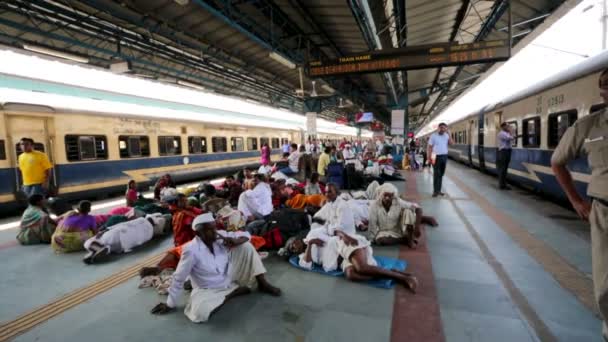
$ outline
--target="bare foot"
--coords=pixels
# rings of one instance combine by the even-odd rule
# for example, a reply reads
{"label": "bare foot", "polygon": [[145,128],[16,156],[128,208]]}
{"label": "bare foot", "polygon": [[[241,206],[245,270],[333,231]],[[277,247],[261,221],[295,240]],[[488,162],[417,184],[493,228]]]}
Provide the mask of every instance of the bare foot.
{"label": "bare foot", "polygon": [[417,278],[413,275],[409,273],[400,270],[394,269],[391,271],[396,272],[404,276],[402,284],[409,290],[413,293],[415,294],[416,290],[419,285]]}
{"label": "bare foot", "polygon": [[258,282],[258,290],[261,292],[269,294],[276,297],[281,296],[281,290],[278,288],[273,286],[267,282]]}
{"label": "bare foot", "polygon": [[434,217],[426,216],[423,219],[423,223],[427,224],[434,227],[438,226],[438,222],[437,221]]}

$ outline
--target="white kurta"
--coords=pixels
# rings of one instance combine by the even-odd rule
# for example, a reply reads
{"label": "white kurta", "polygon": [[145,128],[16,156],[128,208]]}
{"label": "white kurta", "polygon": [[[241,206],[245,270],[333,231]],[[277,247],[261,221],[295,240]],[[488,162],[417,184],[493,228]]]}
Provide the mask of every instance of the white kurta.
{"label": "white kurta", "polygon": [[[312,261],[322,266],[326,272],[333,271],[338,268],[338,244],[339,238],[334,236],[337,229],[350,236],[356,237],[355,219],[352,210],[346,201],[339,196],[334,202],[327,202],[315,215],[315,217],[325,220],[325,224],[312,223],[311,230],[304,240],[305,243],[313,239],[319,239],[325,242],[324,247],[319,247],[315,245],[311,247],[311,251]],[[304,253],[299,258],[299,265],[308,269],[312,269],[312,263],[307,263],[304,259]]]}
{"label": "white kurta", "polygon": [[[168,306],[175,307],[177,299],[182,292],[185,279],[191,279],[193,290],[185,310],[186,316],[194,322],[198,323],[207,321],[212,312],[222,304],[227,296],[240,286],[250,286],[254,281],[256,276],[265,273],[266,271],[258,254],[250,243],[245,243],[234,248],[229,249],[223,245],[221,239],[213,243],[213,254],[198,236],[183,247],[181,258],[173,277],[167,301]],[[251,236],[245,232],[232,232],[218,231],[219,235],[226,237]]]}
{"label": "white kurta", "polygon": [[405,235],[407,225],[411,225],[415,223],[415,211],[419,206],[414,203],[408,202],[398,198],[394,198],[391,206],[388,211],[383,207],[381,199],[374,201],[370,204],[369,219],[369,226],[370,238],[374,240],[380,238],[385,237],[400,238]]}
{"label": "white kurta", "polygon": [[240,195],[237,207],[246,217],[253,216],[257,218],[261,218],[268,215],[273,212],[272,199],[272,191],[270,187],[267,183],[263,182],[257,185],[253,190],[247,190]]}

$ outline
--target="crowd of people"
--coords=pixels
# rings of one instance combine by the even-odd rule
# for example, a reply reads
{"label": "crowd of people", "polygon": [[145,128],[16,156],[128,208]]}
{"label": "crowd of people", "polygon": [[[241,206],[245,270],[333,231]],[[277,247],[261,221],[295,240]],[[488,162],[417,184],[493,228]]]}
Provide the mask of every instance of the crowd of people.
{"label": "crowd of people", "polygon": [[301,267],[310,268],[315,263],[327,271],[342,269],[349,280],[362,281],[377,278],[390,278],[414,292],[418,286],[416,276],[405,272],[380,268],[373,257],[373,245],[388,245],[403,244],[415,248],[422,224],[438,225],[434,218],[424,216],[420,205],[402,200],[396,187],[384,180],[397,176],[389,171],[393,166],[389,146],[343,140],[335,145],[328,141],[311,140],[304,145],[288,144],[288,150],[281,159],[271,163],[268,145],[261,148],[261,167],[257,170],[247,168],[225,178],[221,184],[203,183],[195,187],[178,188],[169,174],[160,177],[154,187],[154,198],[147,199],[139,193],[137,182],[130,180],[125,189],[125,205],[97,215],[91,213],[91,201],[81,201],[76,208],[63,212],[48,203],[44,194],[36,191],[28,197],[29,205],[23,214],[17,240],[22,244],[49,244],[56,253],[86,252],[82,261],[88,264],[107,262],[109,255],[127,253],[157,237],[172,234],[174,246],[156,267],[141,269],[141,287],[151,287],[168,296],[167,302],[153,307],[152,314],[172,312],[184,288],[192,290],[184,313],[194,322],[204,322],[227,300],[250,292],[251,285],[256,285],[259,291],[275,296],[282,292],[265,278],[266,271],[262,260],[270,250],[284,257],[297,257]]}

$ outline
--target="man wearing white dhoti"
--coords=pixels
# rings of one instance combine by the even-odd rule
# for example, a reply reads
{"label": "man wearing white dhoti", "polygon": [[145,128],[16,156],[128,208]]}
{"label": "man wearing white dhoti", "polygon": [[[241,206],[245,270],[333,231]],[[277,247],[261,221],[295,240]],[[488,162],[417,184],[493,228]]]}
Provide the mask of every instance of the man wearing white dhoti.
{"label": "man wearing white dhoti", "polygon": [[187,317],[195,323],[206,322],[211,314],[228,300],[237,296],[249,293],[249,286],[257,281],[258,290],[276,296],[281,294],[281,290],[273,286],[265,279],[266,270],[263,265],[260,257],[252,245],[248,242],[250,235],[245,232],[233,232],[217,231],[214,218],[209,212],[198,216],[192,224],[197,236],[183,247],[182,254],[172,280],[167,303],[160,303],[151,310],[152,314],[163,314],[172,311],[176,306],[177,300],[183,289],[184,282],[189,278],[192,284],[193,289],[184,312]]}
{"label": "man wearing white dhoti", "polygon": [[97,262],[110,254],[128,253],[133,249],[144,244],[149,241],[156,235],[163,235],[167,222],[167,218],[160,214],[154,214],[144,217],[116,224],[108,229],[102,231],[85,241],[84,247],[89,253],[84,257],[83,262],[90,264]]}

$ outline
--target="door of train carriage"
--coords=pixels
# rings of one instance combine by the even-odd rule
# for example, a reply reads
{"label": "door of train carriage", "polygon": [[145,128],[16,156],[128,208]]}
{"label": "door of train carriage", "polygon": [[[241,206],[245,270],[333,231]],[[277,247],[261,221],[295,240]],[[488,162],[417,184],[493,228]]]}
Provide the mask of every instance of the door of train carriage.
{"label": "door of train carriage", "polygon": [[[7,144],[7,152],[11,154],[11,165],[15,170],[14,186],[16,198],[20,201],[24,201],[25,199],[23,194],[20,190],[22,182],[22,178],[18,168],[18,158],[22,151],[19,143],[22,137],[30,138],[34,140],[34,149],[38,151],[46,153],[50,161],[53,165],[50,182],[50,188],[55,190],[57,183],[55,169],[55,159],[53,154],[54,148],[54,137],[50,132],[54,132],[53,125],[53,118],[41,116],[17,115],[7,114],[6,119],[8,138],[10,145]],[[8,146],[11,146],[10,152]]]}
{"label": "door of train carriage", "polygon": [[485,163],[484,152],[485,154],[484,145],[485,126],[484,122],[485,120],[484,113],[483,109],[478,116],[477,139],[478,139],[477,150],[479,165],[480,170],[485,171]]}
{"label": "door of train carriage", "polygon": [[472,167],[476,164],[473,163],[473,158],[475,154],[475,150],[477,145],[477,134],[476,136],[477,129],[475,120],[470,120],[467,125],[467,136],[469,137],[468,142],[468,146],[467,150],[468,160],[469,165]]}

